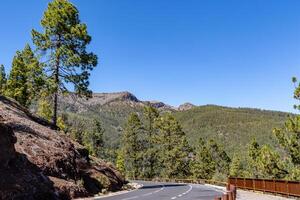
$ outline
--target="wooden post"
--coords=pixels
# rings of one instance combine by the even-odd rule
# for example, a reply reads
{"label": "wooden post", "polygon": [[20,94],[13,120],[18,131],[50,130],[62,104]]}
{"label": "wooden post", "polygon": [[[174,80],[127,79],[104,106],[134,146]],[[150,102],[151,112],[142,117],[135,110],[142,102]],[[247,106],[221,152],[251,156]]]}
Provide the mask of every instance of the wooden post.
{"label": "wooden post", "polygon": [[289,189],[289,185],[288,181],[285,182],[286,184],[287,196],[289,197],[290,196]]}
{"label": "wooden post", "polygon": [[228,200],[234,200],[233,193],[232,191],[231,191],[227,193],[228,195]]}
{"label": "wooden post", "polygon": [[229,197],[228,192],[227,194],[223,194],[222,196],[222,200],[229,200]]}
{"label": "wooden post", "polygon": [[237,186],[237,178],[235,178],[235,186]]}
{"label": "wooden post", "polygon": [[277,194],[276,189],[276,183],[274,179],[273,178],[274,188],[274,193]]}
{"label": "wooden post", "polygon": [[231,189],[230,189],[233,193],[233,199],[235,200],[237,195],[237,193],[236,186],[232,185],[231,184]]}

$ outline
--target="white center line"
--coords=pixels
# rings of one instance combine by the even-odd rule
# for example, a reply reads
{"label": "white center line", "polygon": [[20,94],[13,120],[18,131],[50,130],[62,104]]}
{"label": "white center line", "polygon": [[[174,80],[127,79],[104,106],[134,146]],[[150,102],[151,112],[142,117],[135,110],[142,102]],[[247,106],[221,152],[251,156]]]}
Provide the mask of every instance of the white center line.
{"label": "white center line", "polygon": [[162,187],[160,189],[153,192],[142,194],[144,195],[135,196],[122,199],[123,200],[127,200],[136,199],[142,196],[148,196],[153,194],[154,193],[160,192],[160,191],[164,190],[165,186],[163,185],[159,185]]}
{"label": "white center line", "polygon": [[173,200],[177,198],[179,198],[189,193],[192,189],[193,188],[192,185],[189,185],[189,189],[183,193],[180,194],[171,198]]}
{"label": "white center line", "polygon": [[134,196],[132,197],[131,197],[123,199],[121,200],[129,200],[138,198],[138,196]]}

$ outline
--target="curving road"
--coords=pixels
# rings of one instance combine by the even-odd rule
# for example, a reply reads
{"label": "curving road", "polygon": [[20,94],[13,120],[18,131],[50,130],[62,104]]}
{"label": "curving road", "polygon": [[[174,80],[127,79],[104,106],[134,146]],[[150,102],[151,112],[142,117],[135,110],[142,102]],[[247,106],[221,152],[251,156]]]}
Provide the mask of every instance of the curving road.
{"label": "curving road", "polygon": [[132,191],[128,193],[120,194],[120,195],[97,198],[94,199],[113,200],[176,200],[213,200],[215,196],[222,195],[222,191],[213,187],[207,186],[208,185],[190,184],[164,183],[138,181],[138,183],[143,185],[143,187],[137,190]]}

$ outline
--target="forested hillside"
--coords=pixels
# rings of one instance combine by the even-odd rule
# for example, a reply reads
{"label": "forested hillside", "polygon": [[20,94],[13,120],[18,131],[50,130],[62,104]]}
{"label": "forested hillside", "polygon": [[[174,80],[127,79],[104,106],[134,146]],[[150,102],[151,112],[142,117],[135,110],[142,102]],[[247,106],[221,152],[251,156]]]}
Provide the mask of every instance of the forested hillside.
{"label": "forested hillside", "polygon": [[259,143],[264,143],[275,144],[274,138],[272,134],[272,129],[275,127],[281,127],[287,119],[288,113],[247,108],[233,108],[210,105],[200,106],[186,111],[174,112],[175,116],[181,123],[191,142],[192,143],[196,142],[198,137],[208,138],[209,139],[213,138],[223,145],[230,155],[235,152],[243,151],[247,150],[246,146],[252,138],[256,138]]}
{"label": "forested hillside", "polygon": [[[287,119],[289,113],[248,108],[232,108],[213,105],[199,106],[194,106],[189,109],[180,110],[162,103],[164,107],[158,107],[161,113],[170,112],[174,114],[175,118],[179,121],[187,135],[188,140],[194,145],[200,137],[208,139],[214,139],[220,143],[231,156],[235,152],[240,152],[244,153],[247,149],[246,146],[253,137],[257,138],[258,143],[267,143],[272,145],[276,144],[272,132],[273,127],[281,127]],[[143,107],[152,101],[143,102],[139,100],[132,94],[125,92],[121,92],[115,95],[117,93],[104,93],[101,101],[90,100],[63,98],[61,105],[61,111],[66,114],[65,117],[68,122],[79,129],[86,126],[83,130],[88,130],[93,128],[93,119],[100,121],[105,130],[104,135],[107,147],[114,149],[118,147],[123,127],[126,120],[130,113],[135,112],[142,116]],[[97,96],[102,96],[98,92]],[[110,99],[106,102],[104,99]]]}

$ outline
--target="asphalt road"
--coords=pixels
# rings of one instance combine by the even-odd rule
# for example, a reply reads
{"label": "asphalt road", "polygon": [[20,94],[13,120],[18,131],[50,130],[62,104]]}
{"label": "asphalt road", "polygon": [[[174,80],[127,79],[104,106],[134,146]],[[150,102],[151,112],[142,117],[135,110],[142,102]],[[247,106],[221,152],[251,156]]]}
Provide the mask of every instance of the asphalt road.
{"label": "asphalt road", "polygon": [[137,182],[143,185],[143,187],[137,190],[122,194],[114,196],[104,197],[95,199],[112,200],[175,200],[173,199],[180,200],[213,200],[215,196],[222,194],[222,191],[213,187],[207,186],[208,185],[188,184],[167,183],[163,183],[149,182],[141,181]]}

